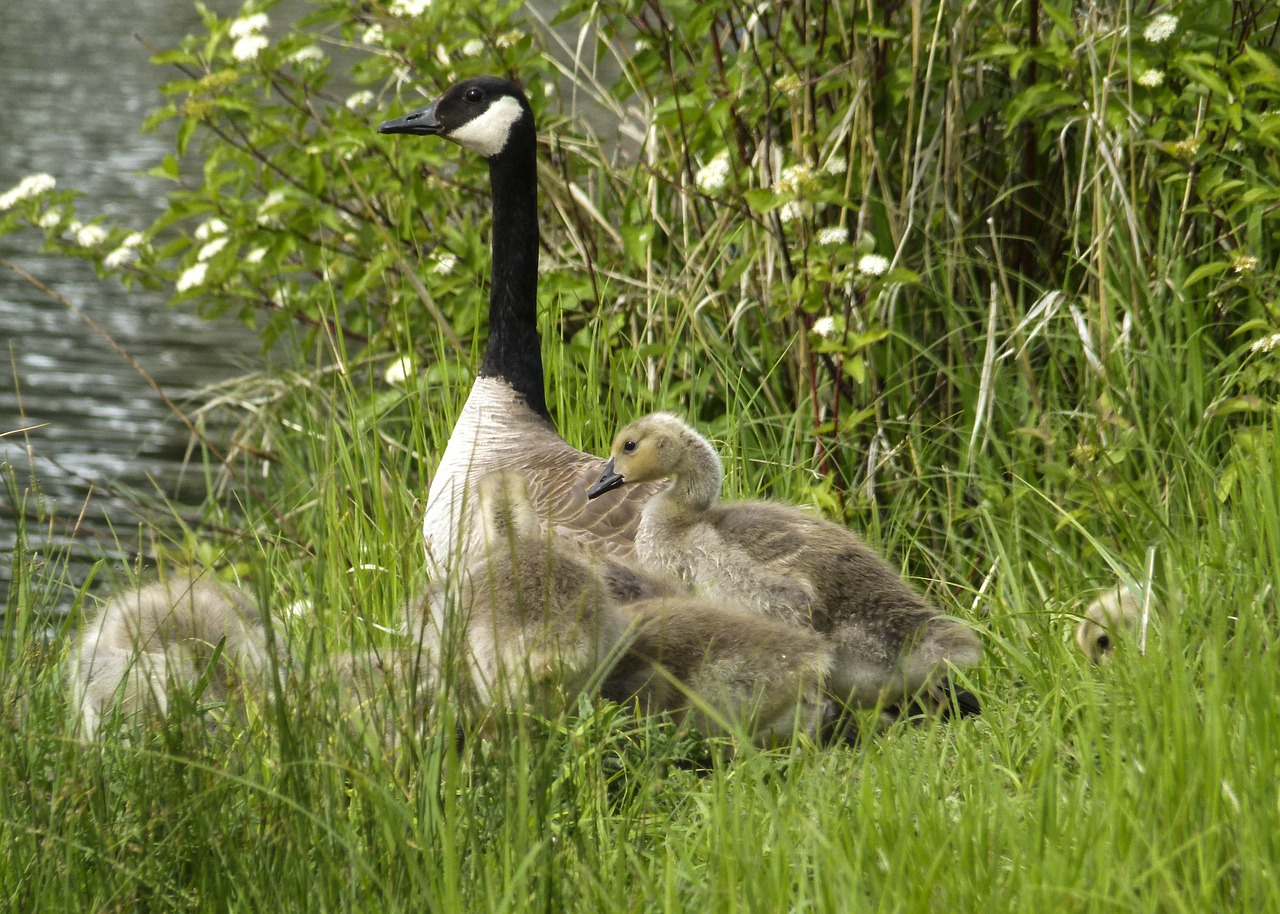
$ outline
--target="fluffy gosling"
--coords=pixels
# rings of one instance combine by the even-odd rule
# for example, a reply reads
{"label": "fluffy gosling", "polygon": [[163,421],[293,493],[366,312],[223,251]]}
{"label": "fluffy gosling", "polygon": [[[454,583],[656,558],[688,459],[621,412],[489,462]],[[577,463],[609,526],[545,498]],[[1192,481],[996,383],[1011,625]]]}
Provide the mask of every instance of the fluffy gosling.
{"label": "fluffy gosling", "polygon": [[[86,737],[95,738],[114,712],[122,723],[149,713],[167,715],[175,689],[191,691],[207,676],[204,693],[190,696],[202,702],[230,702],[242,698],[240,685],[264,695],[270,671],[262,617],[255,603],[240,590],[207,577],[180,575],[113,596],[96,618],[85,625],[76,647],[71,670],[72,699]],[[209,669],[219,643],[223,646],[215,664]]]}
{"label": "fluffy gosling", "polygon": [[[836,655],[827,687],[837,699],[859,707],[894,705],[938,683],[948,667],[976,666],[982,655],[981,643],[969,628],[933,608],[901,580],[901,575],[850,531],[794,507],[766,501],[718,502],[722,479],[721,460],[710,443],[676,416],[657,412],[631,423],[618,434],[601,477],[588,493],[591,498],[623,485],[671,478],[671,484],[647,501],[635,539],[638,558],[662,572],[675,575],[709,597],[785,621],[806,625],[828,637]],[[966,701],[959,710],[973,710]]]}

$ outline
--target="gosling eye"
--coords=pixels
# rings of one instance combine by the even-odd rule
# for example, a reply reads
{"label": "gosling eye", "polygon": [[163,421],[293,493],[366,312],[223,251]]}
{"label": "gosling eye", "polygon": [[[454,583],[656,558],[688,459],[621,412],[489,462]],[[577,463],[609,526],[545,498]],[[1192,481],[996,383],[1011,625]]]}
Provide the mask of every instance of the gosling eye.
{"label": "gosling eye", "polygon": [[466,91],[464,97],[467,102],[472,103],[477,103],[483,100],[484,94],[482,90],[478,87],[472,87]]}
{"label": "gosling eye", "polygon": [[627,440],[623,446],[624,453],[633,453],[638,446],[636,440]]}

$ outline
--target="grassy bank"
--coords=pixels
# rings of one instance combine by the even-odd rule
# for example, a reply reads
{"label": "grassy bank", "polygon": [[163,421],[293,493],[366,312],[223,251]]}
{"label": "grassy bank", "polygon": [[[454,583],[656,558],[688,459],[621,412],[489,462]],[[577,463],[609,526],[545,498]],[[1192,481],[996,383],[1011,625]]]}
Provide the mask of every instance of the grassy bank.
{"label": "grassy bank", "polygon": [[[740,753],[591,702],[550,721],[513,720],[497,739],[458,741],[447,695],[426,731],[393,751],[340,716],[323,680],[302,677],[239,723],[209,731],[189,718],[90,747],[72,733],[62,680],[69,630],[43,640],[48,611],[82,587],[43,544],[39,499],[18,469],[6,468],[6,495],[26,527],[16,554],[0,680],[6,713],[0,733],[0,894],[9,910],[886,910],[1277,910],[1279,718],[1274,698],[1280,535],[1276,167],[1270,110],[1280,90],[1273,10],[1183,3],[1173,26],[1128,3],[1103,13],[1063,2],[979,12],[917,2],[869,16],[791,3],[755,20],[730,3],[596,4],[594,48],[617,63],[608,87],[554,59],[548,38],[508,11],[438,2],[422,21],[327,1],[242,61],[222,19],[164,60],[184,69],[161,116],[180,120],[179,154],[204,157],[200,177],[176,178],[170,209],[123,267],[66,240],[70,195],[28,199],[0,217],[0,230],[40,224],[50,245],[137,283],[180,283],[177,301],[256,317],[266,339],[297,333],[298,365],[209,393],[240,431],[207,457],[210,495],[202,525],[161,545],[167,562],[208,564],[258,595],[296,656],[319,659],[351,646],[385,645],[400,602],[421,586],[420,499],[466,391],[482,338],[487,219],[483,166],[440,144],[378,140],[369,124],[415,102],[396,74],[408,66],[429,94],[456,74],[517,72],[529,87],[544,131],[542,321],[549,407],[568,441],[599,454],[624,421],[659,406],[694,418],[725,455],[728,492],[815,504],[863,533],[939,604],[976,625],[989,656],[965,683],[983,698],[982,717],[925,726],[898,725],[856,746]],[[1162,600],[1142,653],[1131,640],[1094,668],[1070,644],[1077,612],[1116,579],[1152,584]],[[598,140],[568,114],[573,87],[624,123],[652,126],[644,152]],[[290,62],[313,43],[361,56],[351,76],[378,101],[331,98],[328,61]],[[434,45],[446,21],[457,46],[442,57]],[[384,370],[404,356],[414,367],[392,384]]]}

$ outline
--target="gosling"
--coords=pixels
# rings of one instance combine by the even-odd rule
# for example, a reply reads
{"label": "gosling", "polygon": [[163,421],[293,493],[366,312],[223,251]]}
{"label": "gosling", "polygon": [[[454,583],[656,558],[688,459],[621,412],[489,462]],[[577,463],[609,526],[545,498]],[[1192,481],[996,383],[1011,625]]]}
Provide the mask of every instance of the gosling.
{"label": "gosling", "polygon": [[[95,739],[107,719],[134,723],[147,714],[167,715],[179,688],[201,703],[229,703],[242,699],[245,691],[265,692],[269,681],[268,651],[262,617],[256,603],[240,590],[207,577],[178,575],[113,597],[94,620],[86,624],[76,648],[71,669],[72,700],[87,738]],[[200,695],[193,692],[203,681],[205,685]],[[222,648],[215,661],[215,650],[221,643]]]}
{"label": "gosling", "polygon": [[[927,689],[937,689],[949,666],[961,668],[977,665],[982,655],[982,644],[969,628],[933,608],[901,580],[900,574],[850,531],[791,506],[762,501],[718,503],[722,480],[721,460],[711,444],[676,416],[657,412],[631,423],[618,434],[601,477],[587,492],[592,498],[623,485],[670,478],[672,483],[651,498],[643,510],[635,541],[638,558],[658,571],[678,577],[708,597],[787,622],[803,624],[828,637],[836,655],[827,688],[839,701],[858,707],[896,706]],[[957,703],[962,713],[976,710],[967,694]]]}
{"label": "gosling", "polygon": [[[1135,594],[1128,586],[1120,585],[1102,592],[1086,609],[1075,633],[1076,644],[1090,661],[1099,663],[1110,655],[1116,643],[1141,626],[1143,614],[1142,594]],[[1153,597],[1150,602],[1151,614],[1160,613],[1160,604]]]}
{"label": "gosling", "polygon": [[625,651],[603,680],[602,696],[624,703],[636,702],[644,713],[688,714],[695,729],[706,735],[741,732],[747,733],[758,746],[788,741],[798,731],[813,739],[825,722],[829,705],[823,688],[833,665],[833,649],[826,639],[814,631],[695,597],[657,597],[625,606],[632,621],[631,637]]}
{"label": "gosling", "polygon": [[465,569],[456,602],[440,587],[428,599],[437,632],[449,633],[450,609],[461,610],[474,695],[482,706],[521,704],[532,698],[535,705],[555,696],[562,701],[585,688],[624,636],[628,622],[582,548],[559,537],[543,535],[524,477],[516,471],[498,471],[481,478],[477,492],[483,547]]}

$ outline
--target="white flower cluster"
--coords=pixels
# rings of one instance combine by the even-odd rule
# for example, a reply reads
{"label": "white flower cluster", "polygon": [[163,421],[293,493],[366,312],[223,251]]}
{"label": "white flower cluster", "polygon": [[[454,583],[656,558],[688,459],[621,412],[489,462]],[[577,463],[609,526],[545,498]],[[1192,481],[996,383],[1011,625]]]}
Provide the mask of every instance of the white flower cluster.
{"label": "white flower cluster", "polygon": [[790,193],[799,197],[812,187],[814,180],[813,172],[806,164],[790,165],[784,169],[774,185],[774,191],[781,193]]}
{"label": "white flower cluster", "polygon": [[197,254],[197,261],[202,262],[210,260],[224,249],[229,242],[229,237],[222,235],[211,239],[202,246]]}
{"label": "white flower cluster", "polygon": [[195,239],[203,242],[215,235],[224,234],[227,230],[227,224],[219,218],[215,217],[207,220],[195,229],[193,234]]}
{"label": "white flower cluster", "polygon": [[414,17],[421,16],[431,5],[431,0],[392,0],[388,11],[393,15],[403,17]]}
{"label": "white flower cluster", "polygon": [[206,262],[197,262],[185,270],[176,280],[175,289],[177,293],[184,293],[203,284],[206,277],[208,266]]}
{"label": "white flower cluster", "polygon": [[849,237],[849,232],[847,228],[843,226],[830,226],[822,229],[817,233],[816,240],[817,244],[821,246],[826,246],[842,244],[847,242]]}
{"label": "white flower cluster", "polygon": [[1231,265],[1234,272],[1239,273],[1247,273],[1255,271],[1259,262],[1257,256],[1236,252],[1231,259]]}
{"label": "white flower cluster", "polygon": [[108,231],[99,225],[79,225],[74,232],[75,243],[83,247],[96,247],[102,244],[108,237]]}
{"label": "white flower cluster", "polygon": [[709,162],[700,168],[695,176],[695,182],[700,190],[705,193],[714,195],[723,190],[727,183],[731,169],[728,152],[723,150]]}
{"label": "white flower cluster", "polygon": [[1252,352],[1256,353],[1260,352],[1264,353],[1268,353],[1280,346],[1280,333],[1273,333],[1254,342],[1250,348]]}
{"label": "white flower cluster", "polygon": [[457,265],[458,259],[456,256],[450,253],[440,253],[435,256],[432,271],[435,275],[447,275],[451,273]]}
{"label": "white flower cluster", "polygon": [[463,56],[470,57],[478,56],[484,53],[485,49],[485,44],[483,40],[479,38],[472,38],[465,42],[461,47],[460,52]]}
{"label": "white flower cluster", "polygon": [[890,263],[888,259],[880,255],[874,254],[866,254],[861,257],[857,264],[857,270],[864,275],[873,276],[879,276],[883,274],[888,270]]}
{"label": "white flower cluster", "polygon": [[137,250],[145,243],[145,236],[140,232],[133,232],[126,236],[115,249],[105,256],[102,264],[109,269],[118,269],[137,259]]}
{"label": "white flower cluster", "polygon": [[286,195],[284,191],[280,189],[275,189],[268,193],[259,206],[258,211],[256,216],[256,220],[259,225],[266,225],[270,223],[271,219],[271,210],[285,201]]}
{"label": "white flower cluster", "polygon": [[377,47],[382,46],[384,39],[384,30],[380,24],[375,24],[368,27],[362,34],[361,39],[361,43],[368,46]]}
{"label": "white flower cluster", "polygon": [[1143,32],[1143,37],[1148,41],[1154,43],[1161,43],[1167,40],[1175,33],[1178,23],[1178,17],[1170,14],[1162,14],[1156,16],[1148,23]]}
{"label": "white flower cluster", "polygon": [[373,102],[375,97],[372,91],[368,90],[361,90],[354,93],[347,98],[344,104],[347,109],[353,111],[357,111],[369,105]]}
{"label": "white flower cluster", "polygon": [[823,166],[823,170],[830,175],[842,176],[846,173],[847,167],[847,160],[844,156],[836,155],[832,155]]}
{"label": "white flower cluster", "polygon": [[1148,88],[1156,88],[1163,84],[1164,80],[1164,75],[1163,71],[1154,68],[1146,70],[1139,75],[1137,82],[1142,86]]}
{"label": "white flower cluster", "polygon": [[324,60],[326,55],[317,45],[307,45],[295,52],[288,58],[289,62],[299,65],[306,65],[312,63],[318,63]]}
{"label": "white flower cluster", "polygon": [[813,322],[812,329],[813,333],[825,339],[829,339],[834,336],[837,330],[836,320],[833,316],[827,315]]}
{"label": "white flower cluster", "polygon": [[52,190],[56,187],[56,178],[43,172],[26,176],[15,186],[0,196],[0,211],[8,210],[20,202],[39,196]]}
{"label": "white flower cluster", "polygon": [[231,23],[229,34],[234,41],[231,54],[237,61],[246,62],[254,60],[269,44],[269,40],[262,32],[270,24],[266,13],[256,13],[240,17]]}
{"label": "white flower cluster", "polygon": [[264,13],[256,13],[241,17],[232,22],[229,31],[230,38],[239,39],[261,33],[269,26],[268,16]]}
{"label": "white flower cluster", "polygon": [[268,250],[263,247],[258,247],[249,251],[244,255],[243,262],[247,264],[258,264],[263,260]]}
{"label": "white flower cluster", "polygon": [[37,220],[37,224],[40,228],[47,229],[52,229],[58,227],[65,216],[64,212],[58,208],[52,208],[45,211]]}

